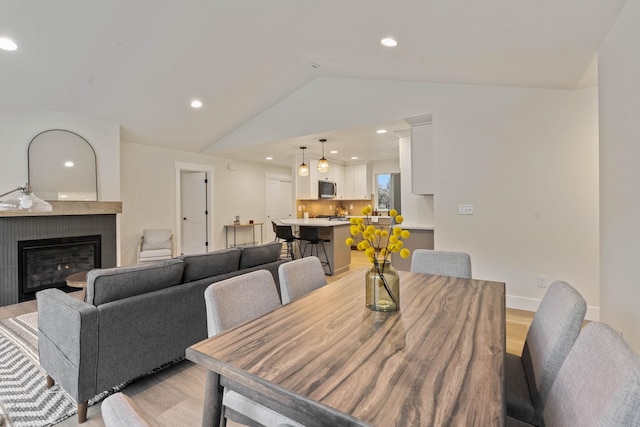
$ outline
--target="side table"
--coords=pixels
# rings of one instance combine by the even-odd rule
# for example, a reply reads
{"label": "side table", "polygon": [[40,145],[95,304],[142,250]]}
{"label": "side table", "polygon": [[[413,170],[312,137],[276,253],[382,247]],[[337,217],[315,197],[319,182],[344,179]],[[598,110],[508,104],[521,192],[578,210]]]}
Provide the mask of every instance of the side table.
{"label": "side table", "polygon": [[225,229],[225,246],[229,249],[229,241],[228,234],[229,230],[233,230],[233,244],[231,247],[237,247],[236,238],[236,233],[238,229],[242,229],[244,228],[251,227],[252,233],[252,244],[255,245],[257,244],[255,227],[259,225],[260,227],[260,244],[264,243],[262,239],[263,231],[263,223],[259,222],[253,222],[255,223],[241,224],[234,224],[224,225]]}
{"label": "side table", "polygon": [[70,287],[79,288],[83,290],[82,299],[84,299],[86,295],[87,275],[88,271],[80,271],[82,272],[77,272],[70,275],[65,278],[66,284]]}

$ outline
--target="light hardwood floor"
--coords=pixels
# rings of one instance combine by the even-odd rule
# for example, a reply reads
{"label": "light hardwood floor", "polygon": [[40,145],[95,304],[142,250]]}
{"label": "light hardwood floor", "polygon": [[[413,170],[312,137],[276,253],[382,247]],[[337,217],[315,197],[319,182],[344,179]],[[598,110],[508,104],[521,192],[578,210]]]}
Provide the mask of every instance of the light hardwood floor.
{"label": "light hardwood floor", "polygon": [[[189,361],[184,361],[160,372],[135,381],[122,391],[134,400],[153,425],[170,427],[189,426],[200,426],[203,403],[205,370]],[[527,332],[533,316],[532,312],[510,309],[506,309],[507,352],[520,355]],[[8,306],[0,307],[0,319],[12,317],[36,311],[38,306],[34,301]],[[104,427],[99,403],[88,408],[88,420],[81,426],[92,427]],[[351,271],[368,267],[369,263],[361,252],[352,251]],[[75,416],[61,422],[56,426],[65,427],[78,425]],[[348,271],[332,277],[328,277],[328,281],[332,282],[349,273]],[[83,291],[73,293],[79,298]],[[228,426],[238,426],[229,421]]]}

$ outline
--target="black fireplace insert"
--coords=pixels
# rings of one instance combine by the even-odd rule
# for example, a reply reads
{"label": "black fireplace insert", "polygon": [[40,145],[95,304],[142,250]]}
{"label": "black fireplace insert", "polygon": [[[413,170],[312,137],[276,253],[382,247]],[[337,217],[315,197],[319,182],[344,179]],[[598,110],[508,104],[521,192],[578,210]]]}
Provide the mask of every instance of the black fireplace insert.
{"label": "black fireplace insert", "polygon": [[101,235],[92,235],[88,236],[77,236],[57,238],[18,241],[18,269],[19,301],[34,300],[36,291],[56,287],[68,292],[77,289],[66,286],[66,277],[74,273],[101,267]]}

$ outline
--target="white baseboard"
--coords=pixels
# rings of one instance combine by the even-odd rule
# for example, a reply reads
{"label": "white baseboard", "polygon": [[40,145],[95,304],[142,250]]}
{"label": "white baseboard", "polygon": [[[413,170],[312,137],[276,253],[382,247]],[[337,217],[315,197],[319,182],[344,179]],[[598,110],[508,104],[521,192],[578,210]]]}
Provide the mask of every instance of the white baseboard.
{"label": "white baseboard", "polygon": [[[530,311],[535,312],[540,304],[541,300],[529,298],[512,296],[506,295],[506,307],[516,309]],[[600,317],[600,311],[599,307],[588,306],[586,314],[585,319],[593,321],[599,321]]]}

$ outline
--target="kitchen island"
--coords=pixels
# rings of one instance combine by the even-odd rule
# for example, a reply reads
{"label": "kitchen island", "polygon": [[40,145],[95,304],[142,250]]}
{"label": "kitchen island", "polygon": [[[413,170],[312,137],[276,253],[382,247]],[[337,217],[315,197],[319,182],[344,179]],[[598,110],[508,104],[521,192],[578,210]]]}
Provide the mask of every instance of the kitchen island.
{"label": "kitchen island", "polygon": [[[286,225],[290,225],[296,228],[302,226],[318,227],[318,232],[319,238],[331,241],[324,244],[327,254],[329,264],[330,262],[332,275],[338,274],[348,270],[351,262],[351,249],[345,243],[346,239],[350,236],[349,220],[345,218],[334,219],[316,218],[308,219],[283,219],[282,223]],[[320,258],[323,258],[324,255],[320,249]],[[304,241],[301,241],[301,248],[304,248]]]}

